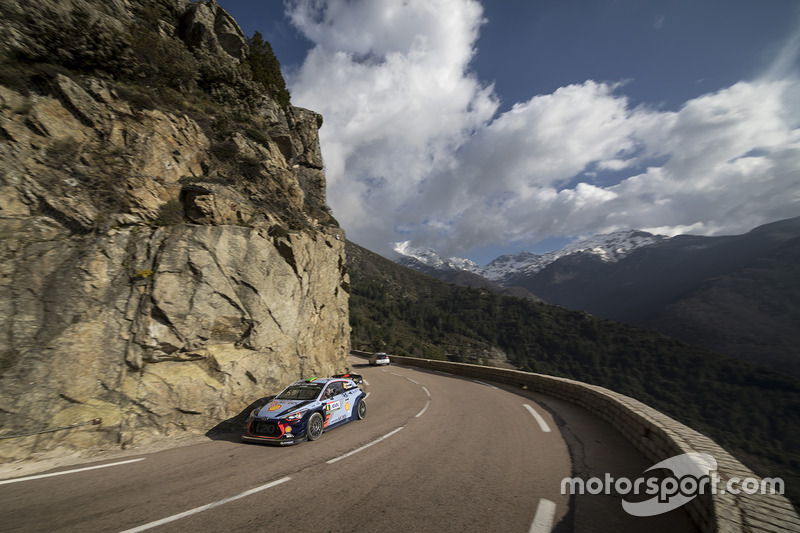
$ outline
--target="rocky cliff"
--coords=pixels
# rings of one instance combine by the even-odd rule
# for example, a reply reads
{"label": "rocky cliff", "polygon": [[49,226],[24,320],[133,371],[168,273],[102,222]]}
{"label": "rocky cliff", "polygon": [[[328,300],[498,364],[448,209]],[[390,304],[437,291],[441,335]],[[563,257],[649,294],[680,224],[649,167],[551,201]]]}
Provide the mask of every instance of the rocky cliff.
{"label": "rocky cliff", "polygon": [[344,235],[325,204],[325,180],[317,133],[323,119],[315,112],[291,106],[270,47],[257,36],[246,40],[235,21],[215,3],[162,0],[3,0],[0,4],[0,310],[0,461],[58,448],[83,449],[97,445],[123,446],[152,437],[204,432],[236,414],[253,401],[300,377],[345,371],[349,346],[348,303],[349,282],[344,265]]}

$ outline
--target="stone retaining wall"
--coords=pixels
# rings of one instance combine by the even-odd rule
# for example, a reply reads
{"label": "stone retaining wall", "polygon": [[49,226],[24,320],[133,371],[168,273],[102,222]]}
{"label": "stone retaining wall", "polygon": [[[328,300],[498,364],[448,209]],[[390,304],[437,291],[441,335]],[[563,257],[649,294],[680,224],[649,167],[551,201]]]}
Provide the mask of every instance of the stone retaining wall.
{"label": "stone retaining wall", "polygon": [[[722,480],[719,488],[724,488],[727,481],[734,478],[760,478],[711,439],[633,398],[603,388],[572,380],[539,374],[483,366],[390,355],[392,362],[471,377],[519,387],[569,401],[586,409],[608,422],[628,439],[654,464],[677,455],[693,452],[705,453],[714,457],[718,464],[717,474]],[[699,495],[686,504],[691,517],[703,532],[721,532],[730,533],[800,531],[800,518],[790,502],[783,495],[748,495],[743,493],[736,494]],[[368,356],[369,352],[352,351],[353,355]]]}

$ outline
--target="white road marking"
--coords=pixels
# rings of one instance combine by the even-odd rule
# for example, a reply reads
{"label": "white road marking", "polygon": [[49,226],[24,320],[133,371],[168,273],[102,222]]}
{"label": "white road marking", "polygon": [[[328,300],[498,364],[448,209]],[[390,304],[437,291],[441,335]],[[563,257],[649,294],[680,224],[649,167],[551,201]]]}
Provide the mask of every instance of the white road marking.
{"label": "white road marking", "polygon": [[534,408],[527,404],[524,404],[524,407],[531,413],[538,423],[543,432],[550,432],[551,430],[547,423],[542,417]]}
{"label": "white road marking", "polygon": [[370,392],[367,392],[364,397],[365,400],[370,394]]}
{"label": "white road marking", "polygon": [[549,533],[552,529],[554,517],[555,516],[556,504],[549,500],[542,498],[539,502],[533,522],[528,533]]}
{"label": "white road marking", "polygon": [[362,379],[363,383],[365,386],[369,386],[369,384],[367,380],[366,379]]}
{"label": "white road marking", "polygon": [[406,377],[406,379],[407,379],[413,383],[419,385],[420,385],[420,383],[411,378]]}
{"label": "white road marking", "polygon": [[127,464],[144,460],[146,458],[138,458],[136,459],[126,460],[124,461],[81,468],[72,470],[53,473],[36,475],[13,479],[4,480],[0,481],[0,485],[26,481],[50,477],[63,475],[86,471],[98,469]]}
{"label": "white road marking", "polygon": [[422,388],[430,399],[431,395],[431,394],[427,388],[423,386]]}
{"label": "white road marking", "polygon": [[403,429],[403,426],[401,426],[387,434],[361,447],[336,458],[327,461],[327,464],[331,464],[346,458],[366,449],[389,437]]}
{"label": "white road marking", "polygon": [[476,383],[489,387],[494,389],[498,389],[499,388],[495,386],[478,380],[472,380]]}
{"label": "white road marking", "polygon": [[424,407],[415,417],[421,417],[425,412],[430,404],[430,400],[429,399],[426,403],[426,404]]}
{"label": "white road marking", "polygon": [[290,480],[290,477],[285,477],[264,485],[246,491],[234,496],[181,513],[156,521],[152,522],[130,529],[124,531],[121,533],[137,533],[143,531],[196,514],[245,497],[267,489]]}

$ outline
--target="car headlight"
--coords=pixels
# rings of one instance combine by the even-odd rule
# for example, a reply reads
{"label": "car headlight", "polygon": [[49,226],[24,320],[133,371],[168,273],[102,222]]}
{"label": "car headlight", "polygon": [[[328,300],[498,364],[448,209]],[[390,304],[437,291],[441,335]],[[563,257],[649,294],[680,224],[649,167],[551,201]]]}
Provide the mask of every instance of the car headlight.
{"label": "car headlight", "polygon": [[299,421],[303,416],[306,412],[308,410],[303,410],[291,414],[287,416],[283,419],[284,421],[289,423]]}
{"label": "car headlight", "polygon": [[248,418],[248,421],[252,420],[258,416],[258,412],[262,409],[260,408],[256,408],[252,410]]}

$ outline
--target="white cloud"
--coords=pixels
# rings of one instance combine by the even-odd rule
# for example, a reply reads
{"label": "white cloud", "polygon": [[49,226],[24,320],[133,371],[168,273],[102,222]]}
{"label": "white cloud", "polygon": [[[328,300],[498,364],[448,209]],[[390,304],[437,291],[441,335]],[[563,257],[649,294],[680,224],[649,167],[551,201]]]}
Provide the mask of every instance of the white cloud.
{"label": "white cloud", "polygon": [[335,214],[352,238],[379,250],[395,239],[394,226],[402,221],[396,215],[406,202],[413,201],[418,187],[434,173],[452,164],[455,152],[474,131],[491,119],[498,105],[491,90],[466,71],[483,18],[480,5],[474,1],[384,0],[355,1],[335,0],[321,2],[302,0],[291,4],[292,20],[316,45],[290,84],[294,103],[322,113],[325,121],[320,133],[328,181],[328,198]]}
{"label": "white cloud", "polygon": [[[484,244],[516,241],[535,243],[546,238],[600,233],[625,228],[656,228],[667,234],[689,228],[698,233],[740,232],[767,221],[796,215],[800,207],[797,177],[800,166],[800,85],[794,78],[776,78],[777,66],[762,81],[746,82],[690,100],[678,112],[634,107],[622,93],[625,85],[587,81],[534,97],[497,116],[498,103],[492,87],[481,83],[469,70],[483,16],[479,3],[469,0],[295,0],[290,6],[294,24],[316,44],[290,83],[294,103],[322,113],[325,121],[320,133],[327,174],[329,203],[351,239],[381,253],[390,253],[391,242],[412,239],[446,254],[463,254]],[[790,42],[777,60],[782,73],[796,57],[797,43]]]}
{"label": "white cloud", "polygon": [[626,220],[632,225],[695,226],[706,234],[746,231],[755,225],[774,219],[796,215],[799,207],[797,173],[800,168],[800,158],[797,150],[798,124],[787,120],[787,91],[792,88],[790,82],[770,82],[750,83],[740,82],[730,88],[689,101],[676,114],[652,114],[654,119],[663,118],[663,126],[659,131],[644,132],[642,137],[650,152],[668,156],[669,160],[661,166],[624,180],[610,189],[626,199],[630,209]]}

